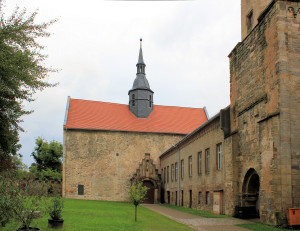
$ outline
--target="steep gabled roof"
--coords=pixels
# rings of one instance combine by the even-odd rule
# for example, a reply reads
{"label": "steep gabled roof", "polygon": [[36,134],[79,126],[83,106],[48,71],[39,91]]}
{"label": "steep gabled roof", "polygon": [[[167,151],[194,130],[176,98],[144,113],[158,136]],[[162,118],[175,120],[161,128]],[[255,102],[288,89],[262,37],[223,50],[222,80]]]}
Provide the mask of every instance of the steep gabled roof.
{"label": "steep gabled roof", "polygon": [[191,132],[202,124],[207,121],[207,117],[203,108],[192,108],[169,106],[162,106],[154,105],[153,111],[148,118],[138,118],[130,112],[128,105],[95,101],[76,99],[70,99],[68,104],[64,128],[71,129],[102,130],[126,131],[139,132],[167,133],[180,134],[187,134]]}

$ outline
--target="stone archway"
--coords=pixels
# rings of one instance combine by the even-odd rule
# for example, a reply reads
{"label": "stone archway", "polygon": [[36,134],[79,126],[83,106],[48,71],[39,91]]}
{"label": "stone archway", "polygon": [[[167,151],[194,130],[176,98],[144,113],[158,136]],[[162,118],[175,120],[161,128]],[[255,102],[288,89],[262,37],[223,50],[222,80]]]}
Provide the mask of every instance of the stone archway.
{"label": "stone archway", "polygon": [[158,203],[160,200],[161,181],[161,177],[158,173],[158,169],[156,169],[156,166],[151,158],[149,153],[146,153],[139,166],[136,170],[136,172],[131,179],[131,183],[134,182],[143,182],[143,186],[149,187],[147,193],[145,197],[144,203],[149,203],[153,204],[154,203]]}
{"label": "stone archway", "polygon": [[260,199],[259,195],[260,185],[260,178],[255,169],[251,168],[247,172],[244,178],[243,186],[242,191],[242,204],[244,212],[243,212],[246,216],[247,217],[259,217],[260,211]]}

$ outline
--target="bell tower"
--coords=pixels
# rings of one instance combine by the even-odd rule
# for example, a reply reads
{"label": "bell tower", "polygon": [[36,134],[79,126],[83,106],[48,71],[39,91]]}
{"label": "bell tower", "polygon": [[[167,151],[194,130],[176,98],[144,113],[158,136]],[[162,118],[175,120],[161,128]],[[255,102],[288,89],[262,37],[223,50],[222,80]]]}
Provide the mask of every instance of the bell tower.
{"label": "bell tower", "polygon": [[137,70],[136,78],[135,78],[132,89],[128,91],[129,99],[129,108],[130,110],[136,117],[141,118],[147,118],[151,113],[153,109],[153,95],[154,93],[150,88],[145,72],[145,66],[146,66],[143,60],[142,43],[142,39],[140,39],[140,48],[139,52],[138,63],[136,64]]}

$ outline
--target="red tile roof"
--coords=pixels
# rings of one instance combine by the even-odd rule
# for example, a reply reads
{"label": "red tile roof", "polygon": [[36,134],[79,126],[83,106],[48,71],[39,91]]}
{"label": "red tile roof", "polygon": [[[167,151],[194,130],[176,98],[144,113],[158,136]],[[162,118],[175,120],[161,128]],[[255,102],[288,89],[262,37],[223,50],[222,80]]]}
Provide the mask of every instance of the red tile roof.
{"label": "red tile roof", "polygon": [[153,111],[148,118],[138,118],[130,112],[128,105],[96,101],[92,101],[76,99],[70,99],[69,106],[65,128],[80,129],[105,130],[130,131],[143,132],[166,133],[187,134],[191,132],[202,124],[207,121],[207,117],[203,108],[190,108],[170,106],[162,106],[154,105]]}

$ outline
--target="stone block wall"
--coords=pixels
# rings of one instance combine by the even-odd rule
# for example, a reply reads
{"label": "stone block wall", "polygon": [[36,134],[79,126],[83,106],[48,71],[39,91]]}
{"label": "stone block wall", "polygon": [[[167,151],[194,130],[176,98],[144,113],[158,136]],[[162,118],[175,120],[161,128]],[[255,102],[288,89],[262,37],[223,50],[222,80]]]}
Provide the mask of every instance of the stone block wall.
{"label": "stone block wall", "polygon": [[[220,128],[220,118],[218,115],[214,120],[180,144],[173,150],[161,157],[161,167],[165,202],[168,203],[168,193],[170,196],[170,204],[176,205],[175,204],[186,207],[190,207],[206,211],[213,212],[214,194],[216,192],[221,192],[223,196],[221,199],[222,206],[221,213],[225,213],[223,200],[228,203],[232,200],[225,191],[224,182],[226,175],[224,164],[228,159],[224,153],[225,148],[223,132]],[[221,168],[217,170],[217,145],[222,144],[222,149]],[[209,150],[209,172],[206,171],[205,153],[208,148]],[[175,177],[176,172],[172,170],[176,163],[178,164],[178,172],[179,176]],[[181,172],[181,161],[184,160],[184,173],[182,179]],[[192,159],[192,173],[190,177],[189,167],[190,169],[189,161],[190,156]],[[199,160],[198,153],[201,152],[201,172],[199,172]],[[206,193],[209,192],[209,202],[206,201]],[[192,202],[190,205],[190,190],[192,193]],[[177,192],[177,204],[176,201],[176,190]],[[183,193],[183,205],[182,202],[182,191]],[[232,177],[232,175],[226,177],[228,178]],[[165,174],[164,171],[168,171]]]}
{"label": "stone block wall", "polygon": [[284,223],[285,212],[288,207],[299,206],[299,170],[299,147],[300,143],[299,136],[299,110],[299,89],[300,85],[299,78],[299,53],[300,49],[299,42],[299,15],[294,13],[299,10],[299,2],[293,1],[282,1],[278,0],[262,15],[257,25],[245,39],[235,47],[229,56],[230,60],[231,106],[231,130],[238,133],[238,152],[233,154],[238,164],[238,181],[237,179],[239,204],[244,193],[243,186],[246,174],[249,169],[255,169],[260,179],[260,188],[259,192],[260,204],[260,217],[263,222],[275,225]]}
{"label": "stone block wall", "polygon": [[[265,10],[265,9],[272,0],[241,0],[241,28],[242,40],[249,34],[252,29],[256,26],[258,17],[259,17],[263,10]],[[248,31],[247,18],[252,11],[252,16],[253,24],[249,32],[249,29]]]}
{"label": "stone block wall", "polygon": [[283,209],[291,207],[300,207],[300,119],[300,37],[300,5],[299,1],[278,1],[277,28],[278,47],[276,68],[280,81],[279,101],[280,109],[280,141],[281,145],[279,151],[281,153],[282,159],[280,165],[281,165],[282,189],[282,205]]}
{"label": "stone block wall", "polygon": [[[130,184],[130,180],[136,172],[142,159],[145,157],[145,153],[150,153],[155,165],[159,164],[158,159],[160,154],[181,139],[184,135],[151,133],[123,132],[113,131],[95,131],[73,130],[64,130],[64,147],[63,184],[63,196],[67,198],[74,198],[98,200],[121,201],[128,201],[128,187]],[[82,185],[84,191],[83,195],[78,195],[78,185]]]}

